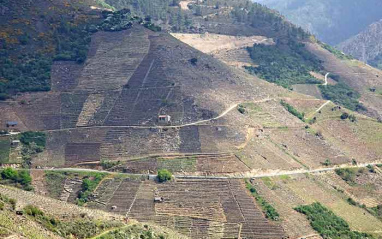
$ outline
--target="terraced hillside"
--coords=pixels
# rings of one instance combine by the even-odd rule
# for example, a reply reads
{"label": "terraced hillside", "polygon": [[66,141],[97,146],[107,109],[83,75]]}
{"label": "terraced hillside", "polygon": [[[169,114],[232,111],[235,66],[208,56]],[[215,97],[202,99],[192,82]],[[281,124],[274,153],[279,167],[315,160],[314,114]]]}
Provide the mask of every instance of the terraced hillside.
{"label": "terraced hillside", "polygon": [[[260,5],[239,0],[183,2],[177,7],[177,1],[106,1],[119,9],[128,3],[133,11],[99,12],[94,16],[103,18],[102,23],[82,29],[89,41],[85,51],[78,51],[83,58],[74,59],[64,51],[52,63],[49,91],[14,94],[0,104],[0,158],[1,167],[28,167],[30,171],[16,171],[9,168],[0,170],[0,183],[33,190],[37,193],[54,198],[50,199],[1,185],[0,192],[18,199],[21,206],[43,202],[42,211],[54,207],[56,216],[74,211],[98,217],[102,216],[159,225],[190,238],[293,238],[320,237],[306,217],[293,208],[318,201],[348,223],[351,229],[380,236],[380,169],[382,150],[382,124],[377,120],[382,108],[377,89],[381,83],[378,71],[365,66],[325,49],[305,32],[291,24],[275,12]],[[112,238],[131,230],[126,226],[105,232],[100,238]],[[173,174],[172,181],[158,182],[155,175],[164,168]],[[183,32],[170,34],[164,29]]]}

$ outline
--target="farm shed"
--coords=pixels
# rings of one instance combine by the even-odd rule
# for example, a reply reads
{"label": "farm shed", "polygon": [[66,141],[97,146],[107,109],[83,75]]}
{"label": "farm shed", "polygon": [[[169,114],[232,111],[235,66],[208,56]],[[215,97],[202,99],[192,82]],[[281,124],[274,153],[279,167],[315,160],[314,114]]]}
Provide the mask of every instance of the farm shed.
{"label": "farm shed", "polygon": [[158,122],[161,123],[166,123],[166,124],[171,122],[171,116],[167,115],[159,115],[158,118]]}
{"label": "farm shed", "polygon": [[14,147],[16,147],[20,145],[20,140],[12,140],[11,142],[11,146]]}
{"label": "farm shed", "polygon": [[7,127],[16,127],[18,124],[18,122],[16,121],[8,121],[6,124]]}

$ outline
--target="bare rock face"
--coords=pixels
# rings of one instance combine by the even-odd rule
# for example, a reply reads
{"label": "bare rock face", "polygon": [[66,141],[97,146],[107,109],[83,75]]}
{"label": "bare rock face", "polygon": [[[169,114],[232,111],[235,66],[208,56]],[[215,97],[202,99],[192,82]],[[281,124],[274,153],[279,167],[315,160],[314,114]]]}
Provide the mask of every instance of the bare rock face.
{"label": "bare rock face", "polygon": [[382,19],[370,25],[367,29],[355,36],[347,40],[339,45],[339,48],[346,53],[351,55],[356,58],[364,62],[380,68],[382,67],[382,40],[381,42],[382,34]]}

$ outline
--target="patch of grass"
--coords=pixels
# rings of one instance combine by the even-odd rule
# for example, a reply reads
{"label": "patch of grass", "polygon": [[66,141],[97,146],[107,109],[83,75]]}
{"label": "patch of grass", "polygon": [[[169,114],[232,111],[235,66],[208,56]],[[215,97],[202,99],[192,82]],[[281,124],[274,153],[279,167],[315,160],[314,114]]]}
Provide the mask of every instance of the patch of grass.
{"label": "patch of grass", "polygon": [[310,205],[307,205],[296,207],[295,210],[306,215],[313,229],[317,231],[323,238],[344,239],[351,239],[374,238],[368,234],[355,231],[351,231],[349,225],[346,221],[341,218],[337,216],[331,211],[319,203],[317,202]]}
{"label": "patch of grass", "polygon": [[280,103],[285,109],[293,115],[300,119],[301,121],[305,122],[304,116],[306,115],[303,113],[298,112],[297,109],[296,109],[291,105],[287,103],[283,100],[281,100]]}
{"label": "patch of grass", "polygon": [[192,157],[188,158],[178,158],[170,159],[158,158],[157,162],[158,164],[158,169],[167,169],[173,172],[183,172],[181,171],[188,172],[195,172],[196,170],[196,159],[195,157]]}
{"label": "patch of grass", "polygon": [[279,178],[284,181],[287,181],[291,179],[292,178],[288,175],[280,175]]}
{"label": "patch of grass", "polygon": [[274,221],[278,221],[280,216],[279,214],[274,207],[267,202],[262,196],[260,196],[256,189],[250,182],[246,181],[246,187],[250,192],[251,194],[256,200],[259,204],[263,211],[266,217]]}
{"label": "patch of grass", "polygon": [[282,45],[278,44],[275,46],[269,46],[260,44],[256,44],[252,47],[247,48],[253,61],[259,66],[257,67],[246,67],[249,72],[253,73],[268,81],[282,86],[286,88],[291,88],[292,85],[299,84],[320,84],[321,81],[312,76],[309,72],[314,71],[318,72],[322,70],[321,62],[317,57],[306,50],[304,44],[291,41],[288,45]]}
{"label": "patch of grass", "polygon": [[9,161],[10,145],[10,141],[6,139],[7,140],[1,139],[0,142],[0,164],[8,163]]}
{"label": "patch of grass", "polygon": [[272,190],[276,189],[277,187],[276,183],[269,177],[265,177],[261,178],[261,179],[268,188]]}

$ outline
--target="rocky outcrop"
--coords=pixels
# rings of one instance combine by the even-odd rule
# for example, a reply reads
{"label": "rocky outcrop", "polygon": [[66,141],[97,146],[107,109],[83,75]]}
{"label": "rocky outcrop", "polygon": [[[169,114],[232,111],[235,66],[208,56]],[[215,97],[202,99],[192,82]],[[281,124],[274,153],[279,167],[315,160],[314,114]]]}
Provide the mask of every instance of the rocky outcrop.
{"label": "rocky outcrop", "polygon": [[368,63],[374,66],[378,66],[378,58],[379,60],[379,66],[382,67],[382,40],[381,42],[382,34],[382,19],[370,25],[368,28],[357,35],[347,40],[339,45],[339,48],[346,53],[366,63]]}

